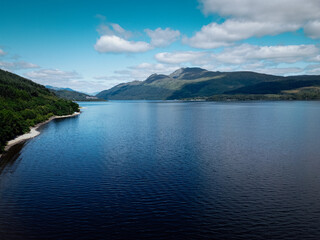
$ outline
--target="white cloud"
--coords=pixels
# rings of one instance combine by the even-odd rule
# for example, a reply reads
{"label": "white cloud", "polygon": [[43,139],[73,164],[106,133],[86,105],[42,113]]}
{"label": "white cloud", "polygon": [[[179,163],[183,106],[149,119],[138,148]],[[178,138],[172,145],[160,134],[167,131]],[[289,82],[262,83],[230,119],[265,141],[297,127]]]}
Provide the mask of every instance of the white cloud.
{"label": "white cloud", "polygon": [[111,52],[112,53],[124,53],[124,52],[128,53],[132,53],[145,52],[153,48],[151,46],[149,43],[141,41],[136,42],[134,41],[129,41],[114,35],[113,36],[105,35],[99,38],[96,43],[94,47],[98,52],[103,53]]}
{"label": "white cloud", "polygon": [[128,36],[128,37],[132,34],[128,31],[127,31],[120,26],[120,25],[115,23],[111,23],[111,25],[115,32],[119,34],[124,36]]}
{"label": "white cloud", "polygon": [[51,81],[59,81],[68,80],[77,79],[81,78],[79,74],[77,72],[73,71],[64,71],[57,69],[40,69],[40,70],[28,72],[24,75],[32,79],[37,80],[41,82],[47,83]]}
{"label": "white cloud", "polygon": [[308,22],[304,28],[304,32],[311,38],[315,39],[319,39],[320,37],[320,20],[316,20],[318,21],[312,21]]}
{"label": "white cloud", "polygon": [[320,75],[320,64],[311,64],[313,65],[308,65],[305,70],[306,70],[306,73],[309,74],[316,75]]}
{"label": "white cloud", "polygon": [[202,57],[203,57],[207,54],[205,52],[185,51],[181,52],[162,52],[155,55],[155,59],[160,62],[164,63],[173,64],[177,64],[191,62],[198,60]]}
{"label": "white cloud", "polygon": [[[103,23],[98,26],[97,31],[101,35],[94,46],[97,51],[101,53],[134,53],[145,52],[153,49],[156,47],[164,47],[169,45],[175,41],[180,37],[180,32],[177,30],[173,30],[169,28],[162,29],[158,28],[154,30],[148,29],[144,30],[147,35],[151,38],[151,43],[143,41],[136,41],[128,40],[133,36],[132,32],[128,31],[123,28],[118,24],[114,23]],[[98,18],[104,17],[99,15],[98,15]],[[104,21],[104,19],[101,20]]]}
{"label": "white cloud", "polygon": [[196,48],[207,49],[215,48],[223,46],[227,46],[237,41],[249,38],[255,36],[260,37],[266,35],[275,35],[285,31],[294,31],[299,29],[299,25],[293,23],[289,23],[285,24],[283,23],[275,24],[271,22],[244,21],[244,20],[227,20],[221,24],[213,23],[203,26],[201,30],[192,37],[183,39],[184,43]]}
{"label": "white cloud", "polygon": [[247,44],[243,44],[237,46],[226,48],[223,51],[216,53],[193,51],[169,52],[162,52],[155,55],[155,59],[161,63],[174,64],[192,63],[194,65],[203,65],[215,63],[224,64],[232,64],[236,65],[243,64],[258,64],[259,61],[268,62],[273,64],[284,63],[293,63],[303,61],[315,62],[319,55],[320,50],[314,45],[297,45],[275,46],[259,46]]}
{"label": "white cloud", "polygon": [[[285,68],[278,67],[274,68],[260,68],[254,69],[256,72],[268,74],[275,75],[285,76],[294,75],[301,73],[304,71],[302,68],[296,67],[291,67]],[[253,70],[251,69],[250,69],[251,71]]]}
{"label": "white cloud", "polygon": [[152,49],[154,48],[148,43],[143,41],[132,41],[128,40],[132,35],[131,31],[127,31],[118,24],[114,23],[107,23],[109,24],[101,23],[97,29],[98,33],[101,35],[94,46],[95,50],[101,53],[134,53],[145,52]]}
{"label": "white cloud", "polygon": [[0,61],[0,68],[4,69],[5,70],[15,70],[26,69],[39,68],[39,66],[35,64],[23,61],[8,62],[6,61]]}
{"label": "white cloud", "polygon": [[87,92],[88,93],[106,89],[109,85],[104,82],[106,81],[102,80],[84,80],[80,74],[75,71],[65,71],[58,69],[40,69],[40,70],[28,72],[24,74],[25,77],[30,79],[38,83],[45,85],[49,85],[57,87],[68,87],[78,91]]}
{"label": "white cloud", "polygon": [[213,13],[226,18],[226,21],[220,24],[214,22],[204,26],[191,38],[184,37],[183,42],[193,47],[205,49],[215,48],[223,46],[229,46],[235,42],[253,37],[260,37],[268,35],[276,35],[285,32],[293,32],[304,27],[307,35],[313,38],[319,38],[319,34],[320,4],[319,0],[271,0],[267,1],[263,0],[200,0],[203,12],[207,14]]}
{"label": "white cloud", "polygon": [[2,56],[6,55],[6,51],[5,53],[1,48],[0,51],[0,56]]}
{"label": "white cloud", "polygon": [[107,35],[112,36],[114,35],[123,38],[127,39],[131,37],[132,35],[132,33],[131,32],[126,30],[119,25],[120,24],[114,23],[103,23],[98,26],[97,30],[100,35]]}
{"label": "white cloud", "polygon": [[311,58],[310,61],[311,62],[320,62],[320,55],[318,55],[316,56]]}
{"label": "white cloud", "polygon": [[164,47],[169,45],[179,39],[180,33],[178,30],[173,30],[169,28],[164,29],[158,28],[154,30],[146,29],[144,30],[151,39],[151,45],[157,47]]}
{"label": "white cloud", "polygon": [[234,47],[228,48],[220,53],[212,55],[212,58],[217,61],[224,63],[235,64],[242,64],[247,63],[251,61],[258,61],[256,60],[265,61],[270,61],[276,63],[292,63],[300,61],[308,61],[314,57],[319,53],[319,49],[314,45],[298,45],[276,46],[258,46],[245,44]]}
{"label": "white cloud", "polygon": [[202,4],[202,8],[203,12],[207,14],[212,13],[216,13],[224,17],[231,17],[241,19],[279,23],[303,23],[311,20],[315,20],[320,18],[320,2],[317,0],[247,0],[199,0]]}

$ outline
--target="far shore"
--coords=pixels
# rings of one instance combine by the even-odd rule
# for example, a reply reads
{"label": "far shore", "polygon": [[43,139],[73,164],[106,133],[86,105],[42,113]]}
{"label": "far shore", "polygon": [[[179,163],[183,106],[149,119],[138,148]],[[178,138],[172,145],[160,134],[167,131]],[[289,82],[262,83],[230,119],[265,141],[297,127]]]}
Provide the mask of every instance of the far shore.
{"label": "far shore", "polygon": [[[30,128],[30,132],[26,133],[16,137],[15,139],[8,141],[8,142],[5,148],[4,154],[13,146],[17,144],[27,140],[35,137],[39,135],[40,133],[38,130],[39,127],[50,122],[51,121],[55,119],[65,118],[72,117],[79,115],[82,112],[76,112],[74,113],[69,115],[55,116],[52,117],[45,121],[40,123],[35,126]],[[2,156],[0,153],[0,157]]]}

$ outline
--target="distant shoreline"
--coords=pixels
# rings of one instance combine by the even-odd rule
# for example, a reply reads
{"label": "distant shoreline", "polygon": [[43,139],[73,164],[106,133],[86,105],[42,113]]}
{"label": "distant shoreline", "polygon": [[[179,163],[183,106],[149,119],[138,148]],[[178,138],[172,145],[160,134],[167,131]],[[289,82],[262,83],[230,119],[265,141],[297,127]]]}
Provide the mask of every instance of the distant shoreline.
{"label": "distant shoreline", "polygon": [[70,117],[74,117],[82,113],[80,112],[76,112],[74,113],[69,115],[55,116],[51,117],[47,120],[38,124],[33,127],[31,127],[29,132],[18,136],[15,138],[9,141],[5,147],[4,152],[3,154],[0,154],[0,158],[4,154],[13,146],[17,144],[27,140],[35,137],[39,135],[40,133],[37,129],[43,125],[44,125],[55,119],[66,118]]}

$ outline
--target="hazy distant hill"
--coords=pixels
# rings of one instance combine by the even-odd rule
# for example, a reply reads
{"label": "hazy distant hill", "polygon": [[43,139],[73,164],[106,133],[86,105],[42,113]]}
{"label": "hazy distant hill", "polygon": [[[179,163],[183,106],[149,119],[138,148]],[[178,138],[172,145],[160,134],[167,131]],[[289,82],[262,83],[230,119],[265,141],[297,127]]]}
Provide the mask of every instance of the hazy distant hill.
{"label": "hazy distant hill", "polygon": [[63,88],[53,87],[49,85],[46,85],[46,89],[47,88],[52,92],[59,97],[67,100],[78,101],[104,101],[104,99],[100,99],[94,96],[89,95],[84,93],[78,92],[70,88]]}
{"label": "hazy distant hill", "polygon": [[136,81],[120,84],[108,90],[100,92],[97,97],[105,99],[116,100],[128,100],[147,99],[151,100],[162,99],[175,99],[198,98],[206,98],[217,95],[228,94],[278,94],[285,90],[289,90],[313,86],[320,86],[320,76],[306,76],[284,77],[245,71],[241,72],[214,72],[199,68],[181,68],[169,75],[157,74],[150,75],[145,81]]}
{"label": "hazy distant hill", "polygon": [[2,151],[6,142],[16,136],[29,131],[29,127],[46,120],[54,115],[65,115],[74,113],[75,111],[79,111],[79,105],[73,102],[59,98],[43,86],[21,77],[15,74],[6,71],[0,70],[0,152]]}
{"label": "hazy distant hill", "polygon": [[45,85],[46,88],[54,90],[63,90],[72,91],[76,91],[70,88],[62,88],[56,87],[49,85]]}

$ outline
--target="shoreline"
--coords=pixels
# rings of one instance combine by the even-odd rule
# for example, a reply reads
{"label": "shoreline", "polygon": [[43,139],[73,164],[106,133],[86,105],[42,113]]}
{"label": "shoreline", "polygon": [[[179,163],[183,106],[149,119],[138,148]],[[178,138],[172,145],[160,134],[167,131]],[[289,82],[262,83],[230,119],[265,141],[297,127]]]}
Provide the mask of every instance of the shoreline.
{"label": "shoreline", "polygon": [[4,154],[13,146],[26,140],[31,139],[39,135],[40,133],[37,129],[43,125],[44,125],[55,119],[66,118],[70,117],[74,117],[81,114],[80,110],[79,112],[74,112],[74,113],[69,115],[55,116],[50,117],[49,119],[43,122],[39,123],[33,127],[31,127],[29,132],[18,136],[15,138],[9,141],[5,147],[4,151],[1,155],[0,153],[0,158]]}

